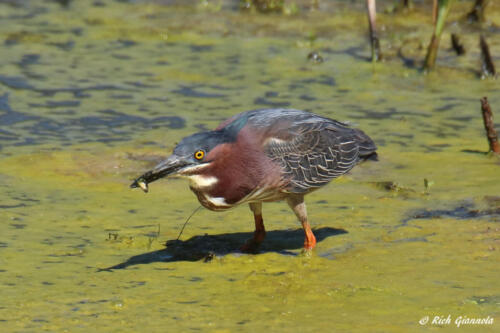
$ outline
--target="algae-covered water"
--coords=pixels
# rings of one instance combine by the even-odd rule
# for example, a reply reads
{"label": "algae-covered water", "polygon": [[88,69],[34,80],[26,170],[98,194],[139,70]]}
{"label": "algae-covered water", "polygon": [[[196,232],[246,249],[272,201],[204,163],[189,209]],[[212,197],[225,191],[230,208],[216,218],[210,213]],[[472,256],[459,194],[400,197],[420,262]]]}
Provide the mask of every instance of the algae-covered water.
{"label": "algae-covered water", "polygon": [[[391,3],[379,2],[379,25],[385,62],[374,64],[368,61],[370,54],[363,2],[319,1],[319,9],[308,8],[308,1],[298,1],[281,15],[239,11],[238,1],[165,1],[161,2],[89,1],[53,2],[49,1],[0,1],[0,332],[169,332],[174,331],[237,332],[260,331],[309,332],[500,331],[500,158],[488,154],[478,99],[487,95],[499,125],[500,113],[500,81],[480,78],[479,32],[485,34],[495,61],[500,67],[500,6],[491,0],[485,25],[470,25],[460,19],[473,2],[456,2],[443,38],[436,71],[426,75],[418,70],[432,31],[427,3],[408,13],[384,11]],[[350,173],[306,197],[311,222],[319,243],[311,256],[302,255],[303,231],[285,203],[265,203],[263,212],[268,235],[258,254],[240,254],[239,247],[253,232],[253,217],[246,205],[220,214],[202,209],[191,218],[179,241],[175,241],[186,219],[199,205],[184,180],[170,179],[153,183],[148,194],[128,188],[130,181],[168,154],[183,136],[214,127],[225,118],[244,110],[271,107],[289,107],[312,111],[362,128],[379,146],[379,162],[365,162]],[[449,32],[459,32],[468,53],[458,58],[450,49]],[[456,326],[455,320],[460,317],[494,319],[492,324]],[[307,58],[310,51],[318,51],[325,61],[316,64]],[[431,324],[434,316],[451,317],[451,323]]]}

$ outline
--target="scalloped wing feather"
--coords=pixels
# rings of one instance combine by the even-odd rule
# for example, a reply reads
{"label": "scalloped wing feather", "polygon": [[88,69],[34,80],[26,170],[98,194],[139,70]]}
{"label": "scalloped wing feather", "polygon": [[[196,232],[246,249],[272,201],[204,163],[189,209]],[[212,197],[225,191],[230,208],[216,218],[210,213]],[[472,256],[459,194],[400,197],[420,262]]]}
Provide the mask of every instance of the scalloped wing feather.
{"label": "scalloped wing feather", "polygon": [[360,147],[353,129],[326,121],[321,123],[301,125],[297,135],[290,140],[284,140],[280,138],[275,138],[268,140],[265,149],[269,157],[281,165],[284,178],[289,178],[290,182],[286,190],[293,193],[305,193],[325,185],[330,181],[350,171],[358,162],[360,155]]}

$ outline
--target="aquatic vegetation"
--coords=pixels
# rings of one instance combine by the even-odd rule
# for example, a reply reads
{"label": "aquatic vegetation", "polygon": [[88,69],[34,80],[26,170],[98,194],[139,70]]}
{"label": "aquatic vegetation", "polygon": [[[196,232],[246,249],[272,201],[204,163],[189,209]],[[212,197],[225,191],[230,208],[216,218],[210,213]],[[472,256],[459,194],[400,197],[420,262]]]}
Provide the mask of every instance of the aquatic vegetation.
{"label": "aquatic vegetation", "polygon": [[262,13],[269,13],[276,12],[280,13],[283,12],[285,1],[283,0],[241,0],[241,8],[246,10],[250,10],[254,9]]}
{"label": "aquatic vegetation", "polygon": [[438,7],[437,18],[435,24],[435,28],[428,49],[426,58],[424,64],[424,68],[427,70],[431,70],[435,65],[441,37],[448,14],[449,11],[454,1],[455,0],[438,0]]}
{"label": "aquatic vegetation", "polygon": [[381,60],[381,56],[380,45],[379,39],[377,35],[376,22],[376,0],[368,0],[366,1],[368,17],[369,25],[369,31],[371,50],[371,56],[372,62],[375,62]]}
{"label": "aquatic vegetation", "polygon": [[488,102],[487,97],[481,98],[481,108],[483,117],[483,121],[489,145],[489,151],[494,152],[492,153],[500,154],[500,145],[498,141],[498,135],[495,129],[493,118],[493,114],[490,106]]}
{"label": "aquatic vegetation", "polygon": [[487,5],[488,7],[489,0],[475,0],[473,6],[471,10],[467,15],[467,19],[471,22],[484,22],[485,20],[485,12]]}
{"label": "aquatic vegetation", "polygon": [[[495,317],[494,324],[477,329],[498,331],[499,194],[498,185],[499,156],[488,154],[478,100],[486,95],[494,113],[500,105],[499,80],[479,79],[478,28],[484,33],[494,62],[498,58],[500,10],[498,1],[488,2],[485,27],[460,23],[472,5],[471,1],[456,2],[448,15],[449,32],[457,33],[467,52],[460,57],[442,40],[438,65],[428,76],[419,72],[431,31],[430,9],[417,2],[411,12],[385,13],[386,2],[378,2],[377,24],[384,47],[384,62],[371,64],[364,3],[340,1],[320,1],[315,11],[304,10],[311,1],[295,1],[300,10],[294,15],[241,12],[237,3],[223,0],[219,10],[202,8],[199,1],[153,2],[135,1],[71,1],[64,7],[53,1],[32,1],[0,2],[0,247],[0,331],[5,332],[70,332],[176,331],[353,331],[417,331],[421,317],[438,315],[467,318]],[[246,206],[218,214],[200,208],[177,239],[187,218],[198,205],[182,179],[161,180],[147,195],[127,188],[133,178],[171,153],[178,139],[192,133],[215,128],[222,120],[243,110],[282,106],[304,109],[365,129],[379,146],[380,161],[364,164],[307,198],[311,223],[319,243],[311,257],[300,255],[304,233],[284,203],[266,204],[267,240],[256,255],[241,254],[238,248],[253,232],[252,217]],[[306,57],[315,50],[324,60],[317,64]],[[397,55],[401,48],[408,62]]]}
{"label": "aquatic vegetation", "polygon": [[481,78],[485,78],[489,77],[496,78],[497,73],[496,72],[495,66],[492,59],[487,41],[486,40],[482,34],[480,37],[481,61],[482,59],[481,72]]}

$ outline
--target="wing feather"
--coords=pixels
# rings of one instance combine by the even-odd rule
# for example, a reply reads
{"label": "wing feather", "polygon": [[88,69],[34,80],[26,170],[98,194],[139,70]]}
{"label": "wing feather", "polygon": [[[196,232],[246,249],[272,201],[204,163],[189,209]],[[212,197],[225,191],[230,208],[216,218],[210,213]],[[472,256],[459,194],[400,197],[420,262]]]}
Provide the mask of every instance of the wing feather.
{"label": "wing feather", "polygon": [[287,190],[296,193],[303,193],[322,186],[352,169],[358,161],[360,148],[356,140],[354,130],[328,121],[312,123],[299,124],[294,128],[290,128],[288,133],[292,131],[296,132],[287,140],[282,137],[274,137],[267,141],[265,149],[268,155],[282,167],[283,176],[289,179],[290,183]]}
{"label": "wing feather", "polygon": [[282,177],[290,183],[285,190],[291,192],[304,193],[324,185],[351,170],[360,159],[376,159],[376,145],[365,133],[358,129],[353,129],[343,123],[308,112],[299,110],[279,109],[264,109],[247,111],[239,114],[223,122],[218,128],[236,133],[247,124],[255,130],[262,133],[264,138],[263,147],[268,156],[281,167]]}

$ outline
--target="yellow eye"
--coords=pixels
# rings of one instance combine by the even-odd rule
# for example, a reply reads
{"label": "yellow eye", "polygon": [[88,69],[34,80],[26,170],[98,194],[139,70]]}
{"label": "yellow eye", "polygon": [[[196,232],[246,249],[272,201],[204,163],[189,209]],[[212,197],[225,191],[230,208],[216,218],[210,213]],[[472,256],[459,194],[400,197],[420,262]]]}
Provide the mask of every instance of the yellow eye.
{"label": "yellow eye", "polygon": [[202,158],[205,156],[205,152],[202,150],[198,150],[194,155],[194,157],[198,160],[204,159]]}

